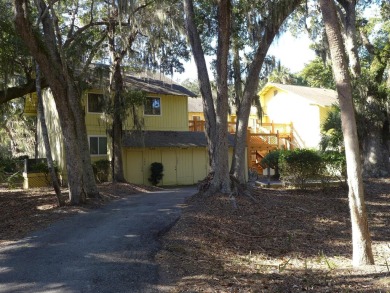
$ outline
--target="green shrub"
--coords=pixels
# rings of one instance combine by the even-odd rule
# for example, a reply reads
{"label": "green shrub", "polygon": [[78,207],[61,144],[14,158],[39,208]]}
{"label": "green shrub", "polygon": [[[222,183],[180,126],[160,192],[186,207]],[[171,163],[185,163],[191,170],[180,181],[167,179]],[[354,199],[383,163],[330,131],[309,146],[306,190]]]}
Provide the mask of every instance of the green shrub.
{"label": "green shrub", "polygon": [[326,151],[320,154],[325,167],[324,170],[324,176],[330,179],[334,179],[334,178],[344,182],[346,181],[346,162],[345,153],[336,151]]}
{"label": "green shrub", "polygon": [[158,162],[153,162],[155,163],[152,163],[150,168],[151,172],[151,175],[148,179],[154,186],[158,184],[161,180],[163,177],[163,164]]}
{"label": "green shrub", "polygon": [[281,180],[286,184],[290,184],[298,187],[303,189],[308,181],[309,180],[316,180],[321,179],[323,173],[324,165],[321,157],[319,153],[313,150],[305,149],[296,149],[291,151],[284,151],[280,152],[279,159],[279,171],[281,176]]}
{"label": "green shrub", "polygon": [[278,150],[277,150],[269,152],[263,159],[262,159],[260,163],[263,169],[264,168],[268,168],[277,169],[278,167],[280,152],[282,151]]}
{"label": "green shrub", "polygon": [[282,150],[275,150],[270,152],[261,160],[260,164],[264,170],[265,169],[269,167],[275,170],[275,174],[273,177],[279,178],[279,159],[281,151]]}
{"label": "green shrub", "polygon": [[107,182],[109,178],[110,168],[111,164],[109,160],[105,159],[100,160],[96,161],[95,161],[92,165],[96,181],[101,183],[102,182]]}

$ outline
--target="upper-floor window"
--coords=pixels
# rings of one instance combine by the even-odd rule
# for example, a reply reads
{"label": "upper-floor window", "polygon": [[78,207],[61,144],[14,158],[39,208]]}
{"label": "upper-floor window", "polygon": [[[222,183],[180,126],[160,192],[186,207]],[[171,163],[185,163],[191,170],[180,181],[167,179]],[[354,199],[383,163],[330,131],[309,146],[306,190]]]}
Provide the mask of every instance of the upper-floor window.
{"label": "upper-floor window", "polygon": [[161,115],[161,98],[153,97],[146,97],[146,99],[144,105],[144,115]]}
{"label": "upper-floor window", "polygon": [[105,136],[90,136],[89,138],[90,154],[93,155],[107,155],[107,137]]}
{"label": "upper-floor window", "polygon": [[88,112],[91,113],[103,113],[104,107],[104,96],[103,94],[89,93],[88,94]]}

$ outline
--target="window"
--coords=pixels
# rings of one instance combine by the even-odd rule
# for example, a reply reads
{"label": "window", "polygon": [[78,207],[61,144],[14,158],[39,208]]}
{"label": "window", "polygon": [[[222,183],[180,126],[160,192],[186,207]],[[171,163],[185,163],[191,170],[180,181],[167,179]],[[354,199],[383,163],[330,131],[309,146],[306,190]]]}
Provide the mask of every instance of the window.
{"label": "window", "polygon": [[92,155],[107,155],[107,137],[101,136],[95,136],[93,137],[89,137],[90,153]]}
{"label": "window", "polygon": [[147,115],[161,115],[161,98],[147,97],[145,101],[144,108],[144,114]]}
{"label": "window", "polygon": [[88,112],[91,113],[102,113],[104,108],[104,96],[103,94],[89,93],[88,94]]}

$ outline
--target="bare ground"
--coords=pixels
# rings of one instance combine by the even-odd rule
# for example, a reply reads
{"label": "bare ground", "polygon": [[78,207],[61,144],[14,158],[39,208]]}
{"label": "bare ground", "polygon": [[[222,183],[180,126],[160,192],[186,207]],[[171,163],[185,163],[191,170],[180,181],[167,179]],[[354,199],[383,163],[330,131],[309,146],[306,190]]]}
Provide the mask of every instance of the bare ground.
{"label": "bare ground", "polygon": [[351,265],[351,229],[346,189],[333,187],[325,190],[317,189],[303,191],[289,190],[253,189],[254,202],[247,197],[237,197],[238,210],[236,210],[227,196],[221,195],[205,198],[196,196],[188,201],[188,207],[178,222],[163,238],[163,248],[157,257],[162,269],[161,275],[163,282],[160,290],[168,292],[349,292],[390,292],[390,179],[366,181],[366,199],[376,265],[355,269]]}
{"label": "bare ground", "polygon": [[[346,189],[341,188],[317,189],[303,191],[291,190],[278,190],[254,188],[252,192],[255,202],[246,197],[236,197],[238,209],[234,209],[231,201],[227,196],[221,195],[205,198],[196,195],[189,200],[181,218],[171,230],[161,238],[163,248],[156,257],[161,269],[162,292],[341,292],[390,292],[390,178],[366,181],[366,199],[376,265],[355,269],[351,265],[351,233]],[[54,194],[50,189],[44,188],[25,191],[20,189],[9,190],[0,187],[0,245],[20,239],[29,232],[46,226],[62,217],[96,208],[114,199],[140,192],[147,192],[149,188],[128,184],[104,184],[99,186],[102,195],[101,199],[89,199],[87,204],[80,207],[68,206],[57,208]],[[67,190],[63,190],[65,198]]]}

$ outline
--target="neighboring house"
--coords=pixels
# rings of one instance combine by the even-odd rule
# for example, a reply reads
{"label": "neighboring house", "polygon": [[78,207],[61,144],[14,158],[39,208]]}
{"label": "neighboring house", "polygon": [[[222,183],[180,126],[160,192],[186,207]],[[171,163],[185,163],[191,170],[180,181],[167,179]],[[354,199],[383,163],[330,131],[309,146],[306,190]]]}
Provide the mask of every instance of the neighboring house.
{"label": "neighboring house", "polygon": [[332,105],[337,104],[337,95],[336,91],[328,89],[307,87],[301,86],[272,83],[267,83],[262,89],[259,94],[262,107],[264,112],[263,123],[292,123],[292,143],[294,147],[305,148],[318,148],[321,136],[321,125],[326,117]]}
{"label": "neighboring house", "polygon": [[[190,130],[195,131],[204,131],[204,122],[203,103],[201,97],[188,97],[188,117]],[[258,132],[259,128],[259,122],[257,112],[257,108],[252,105],[248,123],[248,127],[250,131],[254,133]],[[236,120],[236,113],[237,109],[234,105],[230,105],[230,112],[228,116],[228,130],[231,134],[235,132]]]}
{"label": "neighboring house", "polygon": [[[143,91],[147,97],[144,105],[136,109],[138,116],[142,118],[144,126],[141,131],[134,130],[133,117],[129,116],[124,123],[122,146],[123,161],[125,178],[130,182],[138,184],[150,184],[148,180],[150,176],[150,165],[154,162],[161,162],[164,167],[164,174],[161,185],[181,185],[194,184],[203,179],[208,174],[208,155],[206,138],[203,132],[196,133],[189,131],[188,118],[188,96],[195,96],[191,91],[169,80],[156,76],[147,76],[127,75],[124,79],[125,87],[130,89]],[[103,159],[110,159],[111,141],[107,121],[110,119],[103,114],[104,99],[103,90],[95,88],[84,92],[83,97],[83,103],[85,110],[85,118],[92,161]],[[56,109],[50,90],[45,90],[43,96],[45,107],[45,115],[48,126],[53,156],[57,162],[62,174],[63,182],[66,182],[64,150],[62,139],[62,134]],[[43,143],[39,144],[39,153],[41,157],[45,157]],[[32,101],[25,106],[30,112],[35,101]],[[233,146],[233,137],[229,135],[229,145]],[[42,133],[38,131],[38,137]],[[42,142],[42,138],[37,140]]]}

